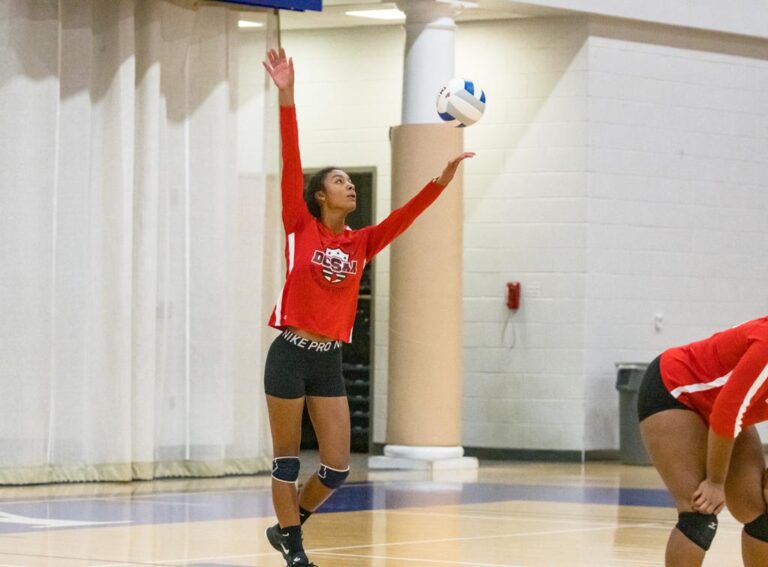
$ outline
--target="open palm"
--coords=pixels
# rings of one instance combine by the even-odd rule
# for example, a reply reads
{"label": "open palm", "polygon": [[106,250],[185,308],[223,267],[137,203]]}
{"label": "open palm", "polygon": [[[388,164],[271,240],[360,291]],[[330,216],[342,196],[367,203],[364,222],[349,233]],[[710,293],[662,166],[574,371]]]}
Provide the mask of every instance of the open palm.
{"label": "open palm", "polygon": [[464,152],[449,160],[440,176],[436,180],[440,185],[446,186],[451,182],[459,166],[464,159],[475,157],[475,152]]}
{"label": "open palm", "polygon": [[273,80],[278,89],[282,90],[292,88],[294,83],[294,70],[292,58],[287,57],[284,49],[280,47],[279,51],[272,49],[268,50],[267,57],[268,60],[263,62],[265,68]]}

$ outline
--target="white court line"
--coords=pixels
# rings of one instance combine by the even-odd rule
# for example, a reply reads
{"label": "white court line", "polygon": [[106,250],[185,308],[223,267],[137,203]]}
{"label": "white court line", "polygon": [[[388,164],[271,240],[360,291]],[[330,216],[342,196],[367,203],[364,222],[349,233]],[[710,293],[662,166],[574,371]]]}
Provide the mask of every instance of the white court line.
{"label": "white court line", "polygon": [[77,520],[68,520],[45,518],[38,518],[7,513],[5,512],[0,512],[0,524],[8,524],[28,526],[34,529],[46,529],[67,528],[80,527],[78,528],[111,526],[131,524],[131,521],[111,521],[107,522],[99,521]]}
{"label": "white court line", "polygon": [[126,501],[120,498],[114,498],[111,497],[107,498],[102,498],[99,500],[112,502],[144,504],[172,506],[180,506],[204,508],[205,507],[211,507],[211,504],[193,503],[175,501],[153,500],[146,499]]}
{"label": "white court line", "polygon": [[[141,561],[128,561],[101,563],[88,567],[121,567],[144,566],[155,566],[183,564],[193,562],[198,562],[228,559],[245,559],[263,557],[273,555],[278,552],[272,550],[267,552],[246,554],[230,555],[223,555],[182,559],[166,559],[154,560],[150,559]],[[31,554],[0,552],[0,555],[11,555],[23,557],[42,557],[49,558],[51,557]],[[105,561],[105,559],[93,559],[78,557],[62,557],[55,557],[61,559],[84,561]],[[0,564],[0,567],[26,567],[23,565],[4,565]]]}
{"label": "white court line", "polygon": [[[160,496],[167,497],[191,495],[227,494],[231,491],[211,491],[209,492],[188,492],[148,494],[136,495],[110,495],[54,498],[46,498],[15,500],[10,499],[6,500],[0,500],[0,508],[7,505],[48,503],[71,502],[106,501],[142,501]],[[230,492],[237,494],[237,493],[252,492],[251,490],[242,489],[238,489]],[[255,491],[267,492],[269,488],[263,489],[255,489]]]}
{"label": "white court line", "polygon": [[[410,511],[406,509],[401,509],[397,510],[381,510],[390,515],[408,515],[468,519],[473,519],[514,522],[515,521],[552,523],[590,524],[595,525],[625,527],[620,523],[596,520],[588,518],[579,519],[569,518],[549,518],[515,517],[507,515],[501,515],[497,516],[491,515],[434,512]],[[676,524],[677,519],[656,519],[653,526],[646,526],[655,529],[668,529]],[[729,526],[721,521],[718,528],[718,532],[724,531],[741,532],[742,528],[738,525]]]}
{"label": "white court line", "polygon": [[[28,558],[45,559],[49,560],[56,559],[71,561],[89,562],[98,561],[105,561],[105,559],[80,557],[74,556],[66,556],[58,555],[54,556],[46,555],[41,555],[38,553],[24,553],[0,552],[1,556],[15,556]],[[161,565],[163,564],[138,561],[122,561],[118,563],[112,562],[104,564],[95,565],[88,565],[88,567],[128,567]],[[29,564],[0,564],[0,567],[25,567]]]}
{"label": "white court line", "polygon": [[[274,555],[279,552],[272,550],[271,551],[258,553],[229,555],[222,555],[201,557],[181,559],[165,559],[153,561],[149,561],[146,565],[166,565],[164,564],[174,565],[178,564],[182,565],[186,563],[224,560],[235,559],[245,559],[263,557]],[[117,567],[122,564],[106,564],[104,565],[98,565],[92,567]],[[311,550],[307,550],[308,554]]]}
{"label": "white court line", "polygon": [[431,512],[411,512],[402,509],[398,510],[387,510],[387,514],[397,514],[436,517],[456,518],[467,519],[484,519],[496,521],[513,521],[536,522],[563,523],[579,524],[590,523],[594,525],[613,526],[618,525],[614,522],[602,521],[595,521],[588,518],[582,519],[566,519],[538,518],[520,517],[467,514],[455,513],[455,514]]}
{"label": "white court line", "polygon": [[344,558],[361,558],[365,559],[390,560],[404,561],[410,563],[425,563],[445,565],[456,565],[476,567],[527,567],[524,565],[513,565],[506,563],[483,563],[443,560],[429,559],[406,557],[401,557],[370,555],[362,555],[335,553],[325,553],[316,551],[312,554],[322,556],[334,556]]}
{"label": "white court line", "polygon": [[163,563],[151,562],[122,562],[118,563],[112,563],[93,565],[87,567],[125,567],[148,566],[148,567],[155,566],[160,566],[164,565]]}
{"label": "white court line", "polygon": [[[741,533],[744,529],[734,526],[723,526],[722,524],[718,524],[717,533],[729,532],[730,533]],[[668,521],[662,524],[662,521],[658,521],[656,526],[646,526],[650,529],[661,529],[668,530],[675,525],[676,525],[676,521]]]}
{"label": "white court line", "polygon": [[325,551],[340,551],[356,549],[361,549],[384,546],[421,545],[425,544],[455,542],[464,541],[476,541],[493,539],[523,537],[545,535],[552,535],[614,529],[620,529],[646,527],[656,525],[656,523],[644,523],[642,524],[633,524],[621,526],[617,525],[604,526],[588,528],[579,528],[563,530],[550,530],[534,532],[524,532],[509,534],[502,534],[478,536],[471,536],[452,538],[447,538],[401,542],[382,543],[341,547],[322,548],[309,550],[306,552],[321,553]]}
{"label": "white court line", "polygon": [[[112,562],[108,563],[102,563],[95,565],[90,565],[87,567],[125,567],[148,566],[146,567],[169,565],[167,566],[172,567],[171,564],[150,560],[145,561],[123,562],[116,563]],[[213,559],[219,559],[217,558],[210,558]],[[200,561],[196,559],[195,561]]]}
{"label": "white court line", "polygon": [[[381,556],[369,555],[359,555],[334,553],[312,552],[316,555],[323,556],[331,556],[387,560],[407,561],[410,563],[432,563],[478,567],[530,567],[525,565],[513,565],[505,563],[501,564],[495,563],[474,563],[444,560],[437,560],[406,557]],[[629,563],[632,565],[648,565],[656,567],[660,565],[658,561],[647,561],[632,559],[610,558],[611,563]]]}
{"label": "white court line", "polygon": [[[598,521],[587,518],[582,519],[540,518],[482,515],[464,514],[458,513],[454,514],[433,512],[421,512],[415,511],[411,512],[402,510],[384,510],[388,514],[395,515],[399,514],[404,515],[409,515],[433,517],[439,517],[463,519],[472,519],[516,522],[514,521],[549,523],[577,524],[578,525],[587,524],[598,526],[624,528],[626,524],[604,521]],[[677,520],[673,519],[666,520],[662,519],[656,519],[653,525],[647,524],[644,526],[653,529],[670,529],[676,524]],[[729,531],[734,533],[743,531],[739,526],[730,526],[726,525],[721,522],[718,528],[718,532]]]}
{"label": "white court line", "polygon": [[[408,545],[417,545],[465,541],[475,541],[492,539],[522,537],[544,535],[552,535],[616,529],[637,528],[656,526],[656,523],[642,523],[640,524],[615,525],[576,529],[558,530],[550,530],[534,532],[525,532],[510,534],[504,534],[438,539],[380,543],[350,546],[332,547],[307,549],[307,554],[332,554],[332,552],[381,547],[388,547]],[[265,553],[226,555],[179,559],[167,559],[150,562],[149,565],[178,564],[217,560],[257,558],[275,554],[274,550]],[[110,564],[108,565],[99,565],[94,567],[116,567],[120,564]],[[389,558],[397,561],[398,557],[389,557]],[[473,564],[466,565],[486,565],[484,564]],[[495,564],[486,564],[495,567]]]}
{"label": "white court line", "polygon": [[617,564],[628,564],[632,566],[647,565],[655,567],[664,567],[662,562],[659,561],[636,559],[619,558],[611,557],[602,559],[595,565],[604,566],[608,565],[611,567],[616,567]]}

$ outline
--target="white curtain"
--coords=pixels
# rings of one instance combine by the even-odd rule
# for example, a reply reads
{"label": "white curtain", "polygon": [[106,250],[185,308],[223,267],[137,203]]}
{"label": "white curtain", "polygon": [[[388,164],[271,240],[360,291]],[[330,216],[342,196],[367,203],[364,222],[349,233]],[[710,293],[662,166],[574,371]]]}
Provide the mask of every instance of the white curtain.
{"label": "white curtain", "polygon": [[[270,444],[262,387],[263,356],[271,335],[265,325],[279,275],[279,244],[273,237],[279,215],[274,197],[277,162],[275,107],[259,62],[274,35],[272,17],[249,12],[249,19],[263,18],[264,28],[246,33],[238,31],[238,12],[225,6],[155,0],[4,0],[0,2],[0,410],[0,483],[143,479],[163,476],[214,475],[255,472],[268,469]],[[241,61],[241,46],[260,57],[254,61]]]}

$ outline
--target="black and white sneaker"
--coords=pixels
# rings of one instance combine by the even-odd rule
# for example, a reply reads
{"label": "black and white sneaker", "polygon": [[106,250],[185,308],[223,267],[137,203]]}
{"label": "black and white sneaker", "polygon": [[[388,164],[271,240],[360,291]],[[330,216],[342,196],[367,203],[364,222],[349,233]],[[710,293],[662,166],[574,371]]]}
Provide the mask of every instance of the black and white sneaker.
{"label": "black and white sneaker", "polygon": [[291,555],[287,544],[287,537],[282,534],[280,530],[279,524],[276,524],[266,529],[265,534],[269,542],[273,548],[282,554],[283,558],[287,561],[289,561]]}
{"label": "black and white sneaker", "polygon": [[286,567],[317,567],[317,565],[310,562],[303,550],[295,553],[291,553],[287,544],[287,535],[282,533],[278,524],[275,525],[267,528],[265,534],[269,542],[274,549],[280,552],[286,562]]}

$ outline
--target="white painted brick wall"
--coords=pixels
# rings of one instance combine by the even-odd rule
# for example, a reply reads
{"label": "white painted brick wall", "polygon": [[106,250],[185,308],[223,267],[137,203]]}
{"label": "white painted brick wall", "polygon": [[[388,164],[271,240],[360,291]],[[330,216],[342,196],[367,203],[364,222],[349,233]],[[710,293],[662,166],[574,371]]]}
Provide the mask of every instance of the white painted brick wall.
{"label": "white painted brick wall", "polygon": [[[470,76],[484,87],[490,100],[484,121],[466,132],[466,147],[480,154],[466,168],[465,319],[466,323],[464,443],[470,446],[580,449],[584,418],[580,390],[582,386],[585,242],[586,78],[586,19],[547,19],[462,25],[457,38],[457,74]],[[311,168],[333,163],[378,167],[377,218],[383,218],[390,209],[388,127],[399,122],[404,33],[399,27],[289,32],[284,35],[285,47],[297,61],[297,99],[304,163]],[[389,257],[386,252],[376,260],[375,442],[385,441],[386,419]],[[508,315],[503,298],[507,280],[531,282],[540,288],[540,297],[527,299],[514,320],[517,327],[517,348],[509,349],[510,332],[505,333]]]}
{"label": "white painted brick wall", "polygon": [[[764,42],[719,38],[717,45],[710,34],[689,32],[681,46],[678,30],[596,18],[590,23],[589,54],[589,169],[587,193],[586,410],[585,450],[617,447],[615,378],[612,366],[615,361],[648,361],[666,347],[706,337],[714,331],[763,314],[768,310],[768,117],[768,59],[753,57],[762,50],[768,56]],[[654,313],[664,314],[664,327],[657,333],[654,328]]]}
{"label": "white painted brick wall", "polygon": [[[766,48],[755,41],[675,31],[659,26],[629,24],[623,21],[570,17],[461,24],[457,38],[457,74],[471,77],[487,89],[488,111],[482,121],[466,131],[465,146],[479,153],[465,168],[465,366],[464,445],[482,447],[572,450],[616,448],[618,422],[613,363],[619,360],[647,360],[667,346],[705,336],[708,332],[765,313],[768,303],[768,229],[764,220],[768,214],[768,72]],[[381,220],[390,210],[390,168],[389,127],[399,123],[404,35],[400,27],[285,32],[284,45],[296,59],[298,108],[304,161],[309,168],[329,165],[378,167],[376,215]],[[375,442],[384,442],[386,429],[389,257],[386,251],[376,261]],[[524,293],[521,310],[511,318],[504,304],[505,283],[522,280]],[[661,333],[653,331],[653,313],[663,313],[665,325]]]}
{"label": "white painted brick wall", "polygon": [[726,2],[718,0],[529,0],[524,3],[527,10],[531,10],[538,6],[548,10],[552,8],[589,14],[644,21],[656,24],[663,24],[755,36],[763,38],[768,37],[768,13],[763,0],[730,0]]}
{"label": "white painted brick wall", "polygon": [[[586,157],[586,20],[556,18],[461,25],[457,44],[457,74],[469,76],[487,88],[488,110],[482,121],[465,132],[465,147],[479,152],[478,159],[467,165],[465,181],[465,373],[464,441],[467,446],[536,449],[581,449],[585,416],[583,410],[585,225]],[[521,281],[524,287],[521,309],[511,317],[503,301],[507,281]]]}

